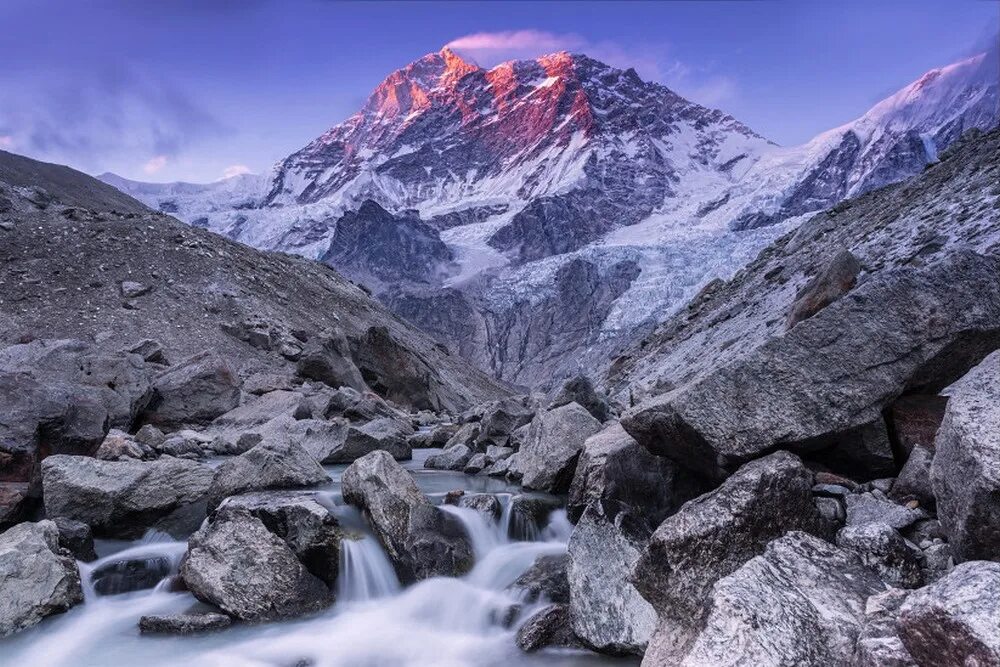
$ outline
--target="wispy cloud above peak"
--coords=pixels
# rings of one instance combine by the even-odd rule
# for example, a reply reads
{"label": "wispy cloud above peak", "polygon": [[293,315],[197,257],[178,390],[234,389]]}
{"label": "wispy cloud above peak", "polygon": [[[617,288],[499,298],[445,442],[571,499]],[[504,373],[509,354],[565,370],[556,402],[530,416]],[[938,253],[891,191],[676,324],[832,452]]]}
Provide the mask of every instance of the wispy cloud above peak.
{"label": "wispy cloud above peak", "polygon": [[222,178],[223,180],[246,174],[252,173],[252,170],[248,166],[241,164],[234,164],[224,169]]}
{"label": "wispy cloud above peak", "polygon": [[163,169],[166,165],[168,161],[168,157],[165,155],[157,155],[146,162],[143,166],[144,173],[151,175],[155,174]]}

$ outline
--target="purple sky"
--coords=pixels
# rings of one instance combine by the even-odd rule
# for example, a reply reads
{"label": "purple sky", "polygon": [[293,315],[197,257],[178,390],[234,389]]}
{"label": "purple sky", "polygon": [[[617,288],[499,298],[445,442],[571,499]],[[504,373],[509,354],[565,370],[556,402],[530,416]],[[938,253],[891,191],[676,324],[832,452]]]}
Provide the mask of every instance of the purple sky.
{"label": "purple sky", "polygon": [[996,36],[999,0],[864,2],[634,2],[392,3],[242,0],[4,0],[0,5],[0,148],[70,165],[95,174],[108,170],[135,179],[208,181],[243,170],[259,172],[356,111],[370,90],[389,72],[449,43],[483,65],[565,49],[585,53],[614,65],[634,66],[644,78],[656,79],[696,101],[725,110],[770,139],[792,145],[859,115],[875,102],[930,69],[970,55]]}

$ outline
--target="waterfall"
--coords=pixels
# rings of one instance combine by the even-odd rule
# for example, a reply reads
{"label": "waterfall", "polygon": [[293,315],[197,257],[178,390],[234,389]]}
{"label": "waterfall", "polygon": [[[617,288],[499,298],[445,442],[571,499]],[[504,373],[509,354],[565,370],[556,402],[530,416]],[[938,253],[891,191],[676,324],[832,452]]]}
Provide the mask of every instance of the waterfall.
{"label": "waterfall", "polygon": [[488,522],[483,514],[473,509],[449,505],[441,505],[440,509],[455,517],[460,521],[468,536],[477,562],[483,558],[494,549],[508,541],[501,525],[495,522]]}
{"label": "waterfall", "polygon": [[400,585],[393,568],[378,542],[372,536],[363,536],[358,539],[346,539],[341,542],[340,571],[337,582],[337,598],[340,603],[361,602],[391,596],[399,591]]}

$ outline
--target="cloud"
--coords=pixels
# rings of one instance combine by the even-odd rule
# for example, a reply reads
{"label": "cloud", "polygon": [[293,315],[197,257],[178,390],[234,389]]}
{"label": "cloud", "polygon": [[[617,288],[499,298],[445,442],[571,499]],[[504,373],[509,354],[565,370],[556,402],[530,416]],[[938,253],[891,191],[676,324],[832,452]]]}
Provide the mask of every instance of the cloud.
{"label": "cloud", "polygon": [[0,135],[0,148],[10,148],[14,146],[14,140],[12,136],[8,135]]}
{"label": "cloud", "polygon": [[236,164],[225,168],[223,171],[222,179],[228,179],[240,175],[253,173],[248,166],[241,164]]}
{"label": "cloud", "polygon": [[153,173],[201,141],[222,136],[230,132],[212,113],[203,108],[187,93],[164,78],[121,66],[63,72],[59,77],[4,78],[0,72],[0,88],[6,91],[0,102],[0,135],[8,136],[19,151],[40,159],[70,164],[86,171],[104,170],[109,163],[135,163],[137,156],[156,156],[144,166],[145,173]]}
{"label": "cloud", "polygon": [[452,40],[447,46],[463,56],[472,59],[482,66],[491,67],[508,60],[536,58],[541,55],[562,51],[583,53],[620,69],[633,68],[645,79],[660,82],[695,102],[712,106],[732,100],[738,93],[738,85],[731,77],[713,72],[711,68],[691,66],[671,56],[669,48],[662,44],[631,44],[627,46],[608,40],[592,41],[574,33],[556,33],[532,29],[474,33]]}
{"label": "cloud", "polygon": [[165,155],[157,155],[146,162],[143,166],[143,171],[147,174],[154,174],[160,171],[168,163],[168,157]]}

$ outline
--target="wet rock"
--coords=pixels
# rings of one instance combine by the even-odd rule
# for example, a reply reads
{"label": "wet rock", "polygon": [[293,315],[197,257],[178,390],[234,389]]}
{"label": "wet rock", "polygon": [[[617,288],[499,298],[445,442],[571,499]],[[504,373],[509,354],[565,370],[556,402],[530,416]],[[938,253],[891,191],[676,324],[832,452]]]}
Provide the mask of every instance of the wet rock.
{"label": "wet rock", "polygon": [[951,573],[925,588],[912,592],[900,609],[898,622],[899,634],[906,648],[918,664],[951,667],[1000,664],[1000,564],[993,562],[973,561],[958,565]]}
{"label": "wet rock", "polygon": [[71,553],[74,558],[86,562],[97,560],[91,528],[87,524],[63,517],[55,517],[51,519],[59,531],[59,546]]}
{"label": "wet rock", "polygon": [[471,422],[462,425],[444,444],[444,449],[450,449],[457,446],[465,446],[471,450],[475,448],[477,444],[481,430],[481,425],[477,422]]}
{"label": "wet rock", "polygon": [[279,443],[263,442],[243,454],[225,462],[216,469],[208,494],[210,507],[215,507],[226,497],[249,491],[308,487],[330,481],[329,477],[320,464],[301,446],[292,442]]}
{"label": "wet rock", "polygon": [[896,587],[909,589],[921,586],[923,581],[920,565],[920,550],[907,542],[895,529],[885,523],[871,522],[858,525],[849,525],[838,532],[836,541],[838,546],[856,554],[862,563],[874,569],[886,583]]}
{"label": "wet rock", "polygon": [[408,441],[412,447],[429,448],[437,448],[444,447],[447,442],[457,433],[459,426],[455,424],[441,424],[432,428],[428,431],[416,433],[409,437]]}
{"label": "wet rock", "polygon": [[221,630],[230,626],[232,622],[229,616],[223,614],[207,612],[209,613],[185,613],[169,615],[146,615],[141,617],[138,626],[141,634],[190,635]]}
{"label": "wet rock", "polygon": [[235,509],[217,515],[190,538],[187,552],[181,565],[180,573],[186,586],[198,599],[216,606],[232,617],[246,621],[260,621],[294,617],[320,610],[332,603],[332,596],[325,583],[308,572],[285,541],[269,531],[262,522],[244,509]]}
{"label": "wet rock", "polygon": [[[717,583],[711,593],[705,624],[680,664],[686,667],[753,664],[768,665],[826,665],[849,664],[865,620],[865,603],[870,596],[885,590],[885,585],[873,571],[860,564],[853,555],[806,533],[794,531],[771,542],[762,553]],[[671,664],[656,661],[659,656],[647,652],[645,660],[651,664]]]}
{"label": "wet rock", "polygon": [[465,530],[455,517],[432,505],[420,491],[410,475],[386,452],[377,451],[368,454],[354,462],[342,475],[342,488],[345,501],[363,510],[401,580],[406,583],[434,576],[457,576],[469,570],[473,563],[472,551]]}
{"label": "wet rock", "polygon": [[512,539],[533,541],[537,539],[543,529],[549,522],[550,515],[561,507],[560,501],[555,497],[527,494],[518,494],[511,499],[511,514],[510,535]]}
{"label": "wet rock", "polygon": [[328,331],[307,343],[297,362],[296,371],[300,377],[321,382],[334,388],[349,387],[360,392],[366,391],[368,387],[359,370],[352,359],[350,345],[341,331]]}
{"label": "wet rock", "polygon": [[568,604],[570,600],[570,591],[567,570],[570,558],[568,554],[539,556],[531,566],[509,587],[521,592],[527,602],[535,602],[540,599],[550,602]]}
{"label": "wet rock", "polygon": [[261,521],[268,530],[285,541],[309,572],[332,587],[335,583],[339,574],[340,544],[343,536],[336,518],[310,495],[302,493],[268,492],[246,494],[229,498],[217,509],[216,516],[237,509],[245,510]]}
{"label": "wet rock", "polygon": [[819,517],[812,500],[813,475],[796,456],[785,452],[777,452],[744,466],[716,489],[690,501],[658,527],[636,565],[633,578],[639,591],[658,610],[661,625],[676,628],[679,633],[691,632],[697,628],[716,582],[734,572],[750,559],[762,553],[769,542],[791,530],[820,531]]}
{"label": "wet rock", "polygon": [[199,463],[168,457],[149,462],[131,461],[102,461],[86,457],[58,455],[46,458],[42,465],[43,495],[47,515],[64,517],[88,524],[97,535],[125,538],[137,538],[158,521],[187,506],[196,505],[207,497],[213,474],[210,468]]}
{"label": "wet rock", "polygon": [[441,453],[430,456],[424,461],[424,467],[429,469],[446,470],[463,470],[472,457],[473,453],[466,445],[456,445],[444,449]]}
{"label": "wet rock", "polygon": [[936,504],[931,479],[931,465],[933,457],[933,452],[923,445],[918,444],[913,446],[906,462],[894,482],[888,495],[894,501],[905,504],[913,500],[917,501],[921,507],[933,508]]}
{"label": "wet rock", "polygon": [[212,352],[204,352],[184,360],[160,374],[153,381],[155,397],[146,419],[158,427],[174,429],[187,425],[207,424],[240,404],[241,383],[234,370],[226,360]]}
{"label": "wet rock", "polygon": [[588,504],[596,500],[614,500],[632,508],[653,526],[657,526],[667,515],[696,494],[700,485],[695,474],[681,471],[671,459],[653,455],[638,443],[616,422],[585,441],[569,492],[567,510],[570,521],[577,522]]}
{"label": "wet rock", "polygon": [[569,613],[567,605],[561,604],[552,604],[538,611],[519,628],[515,640],[521,651],[532,652],[545,647],[580,647],[580,643],[575,637],[569,622]]}
{"label": "wet rock", "polygon": [[632,653],[642,655],[656,624],[656,611],[639,593],[632,581],[632,571],[649,539],[649,530],[645,521],[629,512],[624,506],[609,500],[590,503],[584,512],[571,536],[568,546],[569,561],[568,576],[570,591],[570,616],[574,632],[585,645],[599,652],[617,654]]}
{"label": "wet rock", "polygon": [[948,389],[949,399],[943,420],[937,435],[931,474],[939,518],[958,561],[980,559],[991,560],[1000,558],[1000,533],[996,530],[1000,522],[1000,352],[995,352]]}
{"label": "wet rock", "polygon": [[790,329],[800,322],[809,318],[850,291],[855,285],[861,266],[857,259],[846,249],[841,249],[827,263],[797,294],[786,323],[786,328]]}
{"label": "wet rock", "polygon": [[36,624],[46,617],[64,611],[83,601],[79,572],[73,558],[59,547],[59,533],[55,524],[49,520],[36,523],[21,523],[0,534],[0,638]]}
{"label": "wet rock", "polygon": [[887,499],[882,494],[870,493],[853,494],[846,497],[847,525],[861,525],[867,523],[884,523],[898,530],[904,529],[919,520],[928,518],[926,512],[918,508],[910,508]]}
{"label": "wet rock", "polygon": [[995,258],[958,250],[923,268],[907,267],[885,270],[779,337],[771,337],[754,350],[692,382],[677,387],[630,410],[622,419],[623,426],[638,442],[655,453],[673,457],[687,467],[723,478],[748,460],[779,447],[805,454],[833,446],[846,434],[879,420],[882,410],[904,392],[932,393],[957,379],[995,348],[1000,318],[1000,287],[995,278],[1000,268]]}
{"label": "wet rock", "polygon": [[502,510],[500,502],[494,495],[488,494],[464,494],[457,501],[458,506],[474,510],[480,513],[486,517],[488,521],[494,521],[500,518]]}
{"label": "wet rock", "polygon": [[567,492],[571,484],[577,461],[586,439],[600,430],[600,422],[578,404],[570,403],[557,408],[538,413],[531,422],[527,439],[515,457],[511,467],[522,475],[522,485],[526,488],[556,493]]}
{"label": "wet rock", "polygon": [[133,556],[110,561],[96,568],[91,574],[91,580],[95,591],[101,595],[115,595],[153,588],[171,573],[171,563],[168,557],[159,555],[152,555],[147,557]]}
{"label": "wet rock", "polygon": [[548,407],[551,410],[572,403],[576,403],[584,408],[596,419],[601,422],[607,421],[611,416],[611,409],[607,398],[597,392],[590,379],[583,375],[579,375],[565,381],[553,397]]}

